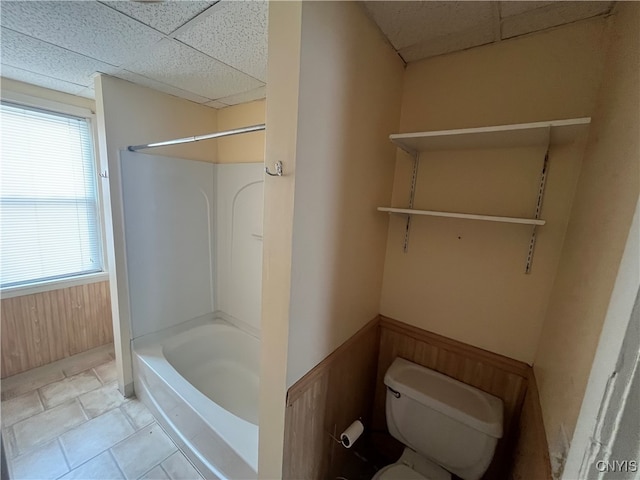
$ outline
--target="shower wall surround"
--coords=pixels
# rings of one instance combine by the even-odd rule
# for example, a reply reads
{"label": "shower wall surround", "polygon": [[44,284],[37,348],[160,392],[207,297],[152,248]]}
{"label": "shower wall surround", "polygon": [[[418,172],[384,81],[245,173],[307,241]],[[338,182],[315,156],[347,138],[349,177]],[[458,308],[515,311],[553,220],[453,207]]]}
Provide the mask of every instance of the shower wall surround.
{"label": "shower wall surround", "polygon": [[260,329],[261,307],[262,269],[263,169],[263,163],[245,163],[241,164],[223,164],[213,165],[215,174],[215,213],[216,217],[215,250],[215,308],[223,318],[247,329],[257,336]]}
{"label": "shower wall surround", "polygon": [[213,312],[258,336],[259,331],[262,249],[262,164],[218,164],[124,151],[120,151],[124,224],[126,235],[126,256],[132,338],[138,338]]}

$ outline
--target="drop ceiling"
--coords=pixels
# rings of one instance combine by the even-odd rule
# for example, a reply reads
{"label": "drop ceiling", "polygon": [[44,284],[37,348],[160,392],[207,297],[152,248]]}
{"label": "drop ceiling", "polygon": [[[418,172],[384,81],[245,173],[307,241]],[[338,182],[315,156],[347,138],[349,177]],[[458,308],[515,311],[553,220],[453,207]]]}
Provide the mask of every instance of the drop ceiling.
{"label": "drop ceiling", "polygon": [[[20,1],[2,0],[0,4],[1,50],[1,76],[72,94],[93,98],[94,77],[99,73],[111,75],[201,104],[218,108],[264,98],[266,92],[267,24],[268,5],[266,0],[179,1],[171,0],[149,2],[121,0],[115,1]],[[503,40],[610,12],[613,2],[589,1],[576,2],[540,1],[491,2],[487,1],[364,1],[364,8],[405,61],[409,62]]]}
{"label": "drop ceiling", "polygon": [[93,98],[94,77],[98,72],[110,75],[215,108],[256,100],[265,96],[267,42],[266,35],[268,7],[266,1],[173,1],[157,2],[101,1],[0,1],[1,51],[1,76],[72,94]]}
{"label": "drop ceiling", "polygon": [[592,17],[609,13],[614,2],[594,1],[559,1],[428,1],[420,2],[390,1],[365,1],[365,9],[406,63],[438,55],[449,53],[504,40]]}

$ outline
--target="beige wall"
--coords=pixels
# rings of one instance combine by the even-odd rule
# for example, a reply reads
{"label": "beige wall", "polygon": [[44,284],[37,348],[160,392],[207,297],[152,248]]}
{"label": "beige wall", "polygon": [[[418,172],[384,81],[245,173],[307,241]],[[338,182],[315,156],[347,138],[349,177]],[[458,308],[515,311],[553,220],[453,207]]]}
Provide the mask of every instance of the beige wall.
{"label": "beige wall", "polygon": [[[405,220],[399,216],[391,217],[387,247],[383,290],[380,309],[382,314],[448,337],[532,364],[559,258],[581,162],[584,141],[571,146],[553,147],[550,153],[550,167],[541,217],[548,222],[539,231],[531,275],[524,274],[531,227],[478,221],[417,217],[412,222],[408,254],[402,252]],[[595,19],[537,34],[409,64],[405,76],[400,132],[484,126],[589,116],[593,110],[602,70],[605,21]],[[419,167],[415,208],[512,216],[533,217],[544,148],[461,152],[432,152],[423,156]],[[393,206],[407,207],[412,163],[406,154],[399,151],[394,182]]]}
{"label": "beige wall", "polygon": [[[265,153],[265,132],[254,132],[247,134],[225,137],[215,140],[217,144],[217,163],[244,163],[263,162]],[[265,123],[265,115],[266,99],[228,107],[217,111],[218,125],[218,131],[227,130]]]}
{"label": "beige wall", "polygon": [[379,306],[388,218],[375,210],[377,205],[388,203],[391,193],[394,149],[387,139],[389,134],[397,130],[402,84],[403,64],[359,5],[351,2],[305,2],[303,6],[295,202],[293,235],[291,303],[289,334],[287,381],[289,387],[379,313]]}
{"label": "beige wall", "polygon": [[[103,179],[103,210],[107,240],[106,249],[109,267],[116,360],[119,373],[119,389],[127,396],[133,393],[128,310],[128,289],[122,280],[118,282],[117,271],[125,271],[124,237],[120,185],[112,180],[119,177],[118,149],[134,145],[213,132],[217,130],[217,114],[215,110],[118,79],[100,75],[95,82],[96,108],[101,164],[100,171],[109,171],[109,179]],[[206,141],[184,145],[154,149],[153,153],[171,155],[196,160],[215,162],[217,154],[217,147]]]}
{"label": "beige wall", "polygon": [[[115,158],[118,149],[132,145],[136,145],[204,134],[218,131],[217,110],[207,107],[122,80],[106,76],[100,76],[102,99],[98,98],[100,92],[96,92],[96,102],[98,106],[98,115],[104,115],[109,157]],[[157,148],[148,151],[160,155],[167,155],[202,161],[215,162],[217,158],[216,140],[212,140],[170,147]]]}
{"label": "beige wall", "polygon": [[393,170],[393,149],[385,138],[397,128],[403,66],[358,4],[331,2],[271,2],[269,14],[269,50],[267,100],[266,164],[283,161],[285,177],[266,179],[265,190],[259,473],[260,478],[282,478],[284,416],[286,388],[312,368],[378,313],[387,218],[376,214],[375,206],[390,199]]}
{"label": "beige wall", "polygon": [[622,1],[615,16],[611,18],[611,43],[608,51],[603,82],[599,93],[584,161],[556,280],[553,289],[534,365],[551,454],[557,457],[563,455],[561,427],[566,431],[568,439],[572,437],[598,341],[639,193],[640,171],[640,39],[638,27],[640,23],[640,4]]}
{"label": "beige wall", "polygon": [[269,2],[268,37],[269,46],[266,121],[270,127],[266,132],[266,160],[269,165],[282,160],[285,173],[283,177],[265,177],[264,190],[264,202],[261,347],[259,409],[259,461],[258,472],[261,479],[282,479],[282,463],[283,459],[287,353],[291,275],[291,254],[296,160],[296,144],[298,117],[298,104],[302,2]]}

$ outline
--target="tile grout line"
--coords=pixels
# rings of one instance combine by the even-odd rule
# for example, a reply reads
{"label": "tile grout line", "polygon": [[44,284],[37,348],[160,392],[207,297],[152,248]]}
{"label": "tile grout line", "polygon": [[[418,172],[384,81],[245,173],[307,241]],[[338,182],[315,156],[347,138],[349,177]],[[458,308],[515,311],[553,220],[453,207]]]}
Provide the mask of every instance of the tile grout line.
{"label": "tile grout line", "polygon": [[[111,447],[107,447],[106,449],[99,452],[95,455],[87,459],[81,463],[76,466],[72,468],[69,462],[69,471],[62,475],[61,477],[68,474],[69,473],[78,469],[85,465],[104,453],[109,451]],[[64,444],[60,439],[60,443],[62,447],[63,453],[65,456],[65,460],[66,458],[66,451],[64,447]]]}
{"label": "tile grout line", "polygon": [[[61,379],[52,380],[49,382],[23,392],[18,395],[12,395],[7,398],[3,398],[2,401],[8,401],[26,394],[31,393],[34,391],[62,380],[66,377],[61,368],[59,371],[62,374],[63,378]],[[32,371],[29,370],[16,375],[22,375],[29,376],[25,374],[27,374]],[[46,367],[50,365],[46,365],[42,367]],[[9,391],[11,394],[11,387]],[[41,366],[36,368],[42,368]],[[6,382],[6,379],[2,380]],[[15,387],[12,389],[15,390]],[[12,377],[7,377],[10,378]]]}
{"label": "tile grout line", "polygon": [[170,457],[167,457],[167,459],[163,460],[164,461],[159,464],[160,469],[165,473],[170,480],[174,480],[172,476],[169,473],[163,466],[162,463],[164,463]]}
{"label": "tile grout line", "polygon": [[15,439],[15,433],[12,425],[4,428],[8,436],[6,437],[3,436],[3,440],[11,445],[10,452],[14,455],[8,455],[6,460],[10,461],[19,456],[18,452],[19,453],[16,440]]}
{"label": "tile grout line", "polygon": [[162,471],[164,471],[170,479],[172,479],[171,474],[170,476],[162,466],[162,463],[169,459],[172,456],[177,452],[181,452],[178,448],[174,441],[172,440],[171,440],[174,445],[176,448],[176,450],[172,452],[166,457],[161,460],[156,464],[154,465],[147,471],[138,477],[139,480],[141,478],[155,468],[160,467]]}
{"label": "tile grout line", "polygon": [[105,384],[105,383],[97,372],[96,369],[95,365],[94,367],[91,367],[91,370],[92,372],[96,377],[103,387]]}
{"label": "tile grout line", "polygon": [[59,435],[56,439],[55,439],[62,453],[62,454],[67,466],[67,472],[60,476],[63,476],[69,473],[72,469],[68,458],[62,443],[62,442]]}
{"label": "tile grout line", "polygon": [[141,429],[137,429],[136,425],[134,424],[133,420],[123,408],[124,402],[123,404],[118,406],[117,409],[119,409],[133,429],[135,433]]}
{"label": "tile grout line", "polygon": [[[46,407],[47,406],[44,400],[44,398],[41,392],[41,388],[45,387],[44,386],[36,389],[36,393],[43,409],[42,412],[46,412],[46,411],[51,409]],[[27,418],[31,418],[36,415],[32,415],[32,416]]]}
{"label": "tile grout line", "polygon": [[[173,440],[170,439],[176,450],[173,451],[167,456],[151,467],[146,471],[134,479],[137,480],[141,478],[155,468],[155,467],[160,466],[161,469],[166,472],[160,465],[177,452],[181,452]],[[129,438],[139,432],[133,432],[135,433],[127,437],[111,447],[109,450],[114,458],[117,464],[120,468],[120,466],[112,451],[112,449]],[[126,475],[123,476],[127,479]],[[170,478],[172,477],[167,474]]]}
{"label": "tile grout line", "polygon": [[[68,432],[83,425],[88,421],[91,420],[86,413],[78,397],[74,397],[43,411],[35,414],[22,420],[11,426],[13,430],[14,446],[17,453],[14,457],[15,458],[28,454],[42,447]],[[66,404],[71,405],[74,403],[79,404],[80,409],[84,417],[84,421],[76,425],[74,425],[61,432],[58,436],[52,438],[44,442],[34,444],[25,449],[19,448],[15,431],[14,426],[18,424],[29,420],[39,415],[42,415],[56,408],[61,407]]]}
{"label": "tile grout line", "polygon": [[123,480],[127,478],[114,455],[112,451],[113,446],[107,450],[107,451],[110,457],[116,466],[116,467],[122,476]]}
{"label": "tile grout line", "polygon": [[[118,442],[100,451],[91,457],[87,459],[75,467],[70,470],[71,471],[75,470],[79,468],[89,462],[93,460],[100,455],[107,451],[109,451],[115,446],[121,442],[129,438],[136,433],[135,429],[134,427],[134,432]],[[85,422],[79,425],[78,425],[67,431],[62,433],[58,438],[60,438],[60,443],[62,447],[63,452],[66,457],[66,452],[64,444],[60,437],[65,434],[86,424],[88,422]],[[98,416],[87,420],[89,421],[93,420],[101,416],[114,411],[120,407],[117,407],[112,409],[105,412]]]}
{"label": "tile grout line", "polygon": [[[73,397],[75,401],[76,400],[82,412],[86,418],[86,421],[79,425],[75,427],[74,428],[78,427],[78,426],[83,425],[87,422],[93,419],[89,416],[84,407],[79,397],[80,396]],[[85,392],[88,393],[90,392]]]}

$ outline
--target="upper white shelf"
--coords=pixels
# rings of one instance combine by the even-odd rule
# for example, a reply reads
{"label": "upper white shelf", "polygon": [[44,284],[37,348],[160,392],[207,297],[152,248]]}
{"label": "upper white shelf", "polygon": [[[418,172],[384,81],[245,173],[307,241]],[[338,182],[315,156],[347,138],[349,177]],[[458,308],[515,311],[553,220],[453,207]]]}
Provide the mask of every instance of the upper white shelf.
{"label": "upper white shelf", "polygon": [[390,140],[399,147],[411,153],[425,151],[467,149],[498,148],[504,148],[525,146],[565,144],[574,141],[577,136],[586,130],[591,121],[590,117],[529,123],[461,129],[397,134],[390,135]]}

